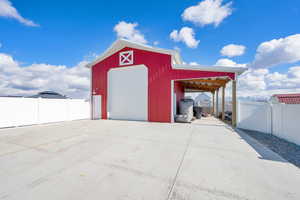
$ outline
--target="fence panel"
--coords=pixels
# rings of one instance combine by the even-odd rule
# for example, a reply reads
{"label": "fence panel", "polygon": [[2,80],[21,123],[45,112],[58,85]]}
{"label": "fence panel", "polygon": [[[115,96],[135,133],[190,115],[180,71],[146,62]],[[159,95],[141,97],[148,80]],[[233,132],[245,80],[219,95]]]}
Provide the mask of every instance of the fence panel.
{"label": "fence panel", "polygon": [[267,103],[249,102],[239,102],[238,113],[238,127],[245,129],[258,131],[266,133],[271,133],[276,136],[299,145],[300,145],[300,132],[299,128],[300,120],[300,105],[296,104],[295,105],[287,104],[275,104],[271,105]]}
{"label": "fence panel", "polygon": [[238,127],[241,128],[245,129],[258,131],[267,133],[271,133],[271,108],[269,104],[268,103],[256,102],[238,102]]}
{"label": "fence panel", "polygon": [[39,104],[39,123],[47,123],[52,122],[67,121],[68,119],[68,105],[67,103],[68,99],[40,99]]}
{"label": "fence panel", "polygon": [[85,101],[81,99],[53,99],[31,98],[26,98],[4,97],[0,97],[0,127],[9,127],[35,124],[55,122],[90,118],[90,103]]}
{"label": "fence panel", "polygon": [[89,119],[90,115],[90,104],[87,102],[81,99],[73,99],[68,102],[69,108],[69,120],[84,119],[88,118],[87,117],[87,115]]}
{"label": "fence panel", "polygon": [[299,128],[300,120],[300,105],[294,104],[296,105],[290,104],[282,104],[279,106],[283,107],[282,112],[282,131],[280,135],[277,136],[280,137],[289,141],[297,144],[300,145],[300,132]]}

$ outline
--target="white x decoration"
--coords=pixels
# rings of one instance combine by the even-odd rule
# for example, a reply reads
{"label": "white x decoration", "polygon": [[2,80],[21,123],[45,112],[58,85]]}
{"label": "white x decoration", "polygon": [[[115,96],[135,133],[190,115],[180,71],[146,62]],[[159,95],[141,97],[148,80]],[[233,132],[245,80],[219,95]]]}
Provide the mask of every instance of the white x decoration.
{"label": "white x decoration", "polygon": [[133,64],[133,51],[123,51],[125,52],[120,52],[119,55],[119,65],[126,65]]}

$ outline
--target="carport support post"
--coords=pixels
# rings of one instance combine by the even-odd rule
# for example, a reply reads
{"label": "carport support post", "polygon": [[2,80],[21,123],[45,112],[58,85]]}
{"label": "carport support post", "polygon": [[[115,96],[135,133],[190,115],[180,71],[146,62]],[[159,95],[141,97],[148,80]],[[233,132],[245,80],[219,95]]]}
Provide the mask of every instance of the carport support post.
{"label": "carport support post", "polygon": [[213,91],[212,94],[212,109],[211,114],[214,115],[215,111],[215,91]]}
{"label": "carport support post", "polygon": [[224,122],[225,118],[225,84],[222,88],[222,119]]}
{"label": "carport support post", "polygon": [[218,107],[219,103],[219,89],[217,89],[216,92],[216,118],[218,118],[219,106]]}
{"label": "carport support post", "polygon": [[235,127],[236,127],[236,123],[237,109],[236,90],[236,80],[232,80],[232,126]]}

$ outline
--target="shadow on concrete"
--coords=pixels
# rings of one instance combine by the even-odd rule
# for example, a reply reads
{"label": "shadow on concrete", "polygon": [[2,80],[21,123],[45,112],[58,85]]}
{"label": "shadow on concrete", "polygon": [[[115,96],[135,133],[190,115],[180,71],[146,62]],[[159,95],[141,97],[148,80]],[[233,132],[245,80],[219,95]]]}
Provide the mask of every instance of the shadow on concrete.
{"label": "shadow on concrete", "polygon": [[258,141],[265,146],[281,156],[283,158],[293,164],[299,168],[300,168],[300,146],[293,143],[287,141],[271,134],[262,133],[262,132],[246,130],[242,130],[243,132]]}
{"label": "shadow on concrete", "polygon": [[262,159],[274,161],[281,162],[287,162],[286,160],[281,157],[281,156],[274,152],[272,150],[260,143],[255,139],[251,137],[242,130],[240,129],[239,129],[234,130],[238,133],[241,138],[242,139],[250,145],[260,156],[259,158]]}
{"label": "shadow on concrete", "polygon": [[279,141],[274,142],[274,138],[269,138],[274,136],[269,134],[257,133],[254,135],[245,130],[237,129],[232,128],[232,126],[216,118],[211,117],[208,120],[204,118],[205,119],[196,120],[192,122],[193,126],[221,127],[223,127],[232,132],[236,132],[240,137],[243,140],[253,148],[259,155],[259,159],[269,160],[279,162],[290,162],[299,167],[300,167],[300,147],[298,146],[299,149],[295,148],[296,147],[290,148],[286,148],[286,146],[290,147],[292,145],[285,145],[286,141],[277,142]]}

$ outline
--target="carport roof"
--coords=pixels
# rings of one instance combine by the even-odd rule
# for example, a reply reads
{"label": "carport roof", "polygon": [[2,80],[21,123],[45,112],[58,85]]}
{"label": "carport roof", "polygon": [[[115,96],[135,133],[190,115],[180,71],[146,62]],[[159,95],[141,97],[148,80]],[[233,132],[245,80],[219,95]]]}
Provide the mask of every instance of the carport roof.
{"label": "carport roof", "polygon": [[216,78],[205,78],[197,79],[181,80],[177,81],[181,83],[185,90],[185,92],[213,92],[218,89],[222,87],[225,87],[226,85],[230,80],[228,77],[220,77]]}

